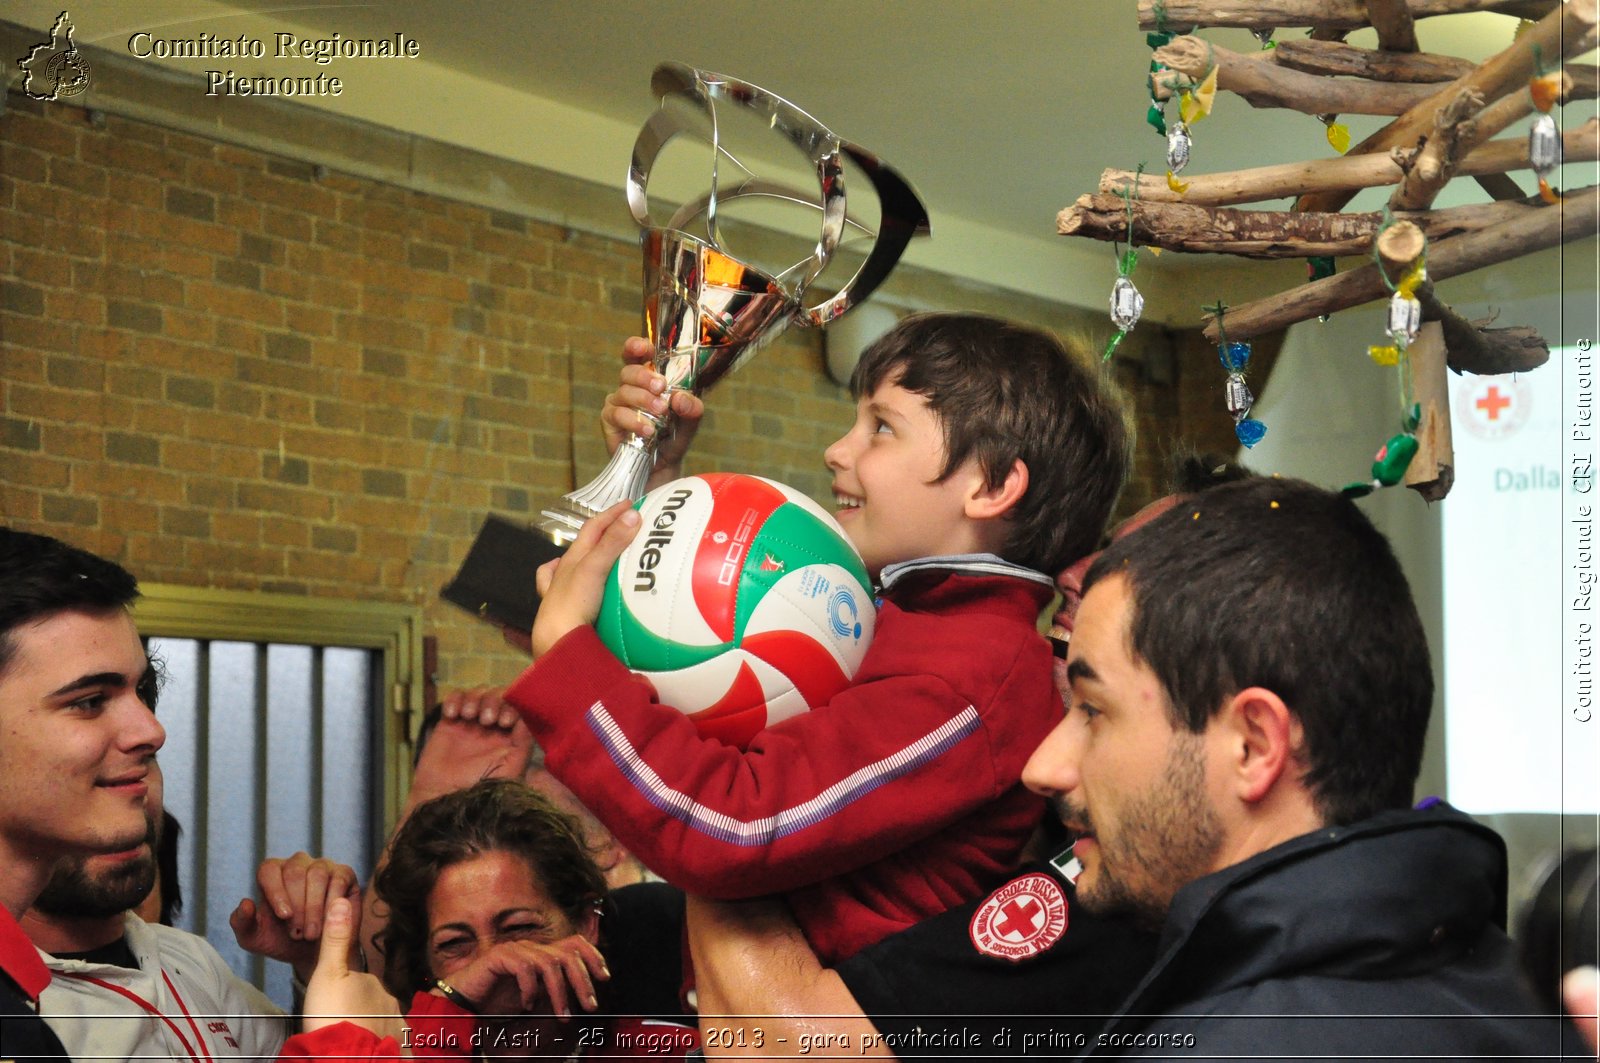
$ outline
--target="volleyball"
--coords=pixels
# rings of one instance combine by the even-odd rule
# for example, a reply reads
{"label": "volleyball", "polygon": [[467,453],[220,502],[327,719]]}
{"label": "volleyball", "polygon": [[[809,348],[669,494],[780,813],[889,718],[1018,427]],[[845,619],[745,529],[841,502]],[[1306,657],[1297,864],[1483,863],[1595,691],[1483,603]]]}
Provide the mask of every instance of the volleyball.
{"label": "volleyball", "polygon": [[636,504],[642,526],[609,575],[596,629],[603,642],[623,663],[652,682],[661,701],[691,716],[703,734],[743,748],[762,728],[826,702],[850,682],[872,638],[875,616],[870,580],[858,553],[830,514],[798,491],[769,479],[743,474],[711,473],[683,478],[654,489]]}

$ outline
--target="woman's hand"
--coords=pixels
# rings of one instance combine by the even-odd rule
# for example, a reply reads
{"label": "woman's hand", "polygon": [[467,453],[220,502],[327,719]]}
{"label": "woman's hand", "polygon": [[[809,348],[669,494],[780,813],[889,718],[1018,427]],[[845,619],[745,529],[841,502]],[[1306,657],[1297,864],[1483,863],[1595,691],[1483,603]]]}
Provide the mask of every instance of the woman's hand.
{"label": "woman's hand", "polygon": [[590,1013],[598,1008],[594,982],[611,977],[599,950],[583,936],[575,935],[549,943],[526,940],[500,942],[464,966],[443,977],[449,985],[486,1014],[522,1014],[545,1011],[565,1019],[571,1017],[573,1001]]}

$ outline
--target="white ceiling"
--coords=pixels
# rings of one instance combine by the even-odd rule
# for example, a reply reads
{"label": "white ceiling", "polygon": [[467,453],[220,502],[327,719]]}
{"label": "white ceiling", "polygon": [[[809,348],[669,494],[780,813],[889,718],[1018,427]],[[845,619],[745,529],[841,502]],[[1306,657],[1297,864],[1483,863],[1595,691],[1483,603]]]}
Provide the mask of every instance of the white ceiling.
{"label": "white ceiling", "polygon": [[[648,77],[655,64],[670,59],[748,80],[785,97],[900,168],[938,211],[952,213],[1022,235],[1052,234],[1056,211],[1090,190],[1106,167],[1164,169],[1165,142],[1144,122],[1149,49],[1136,25],[1135,0],[797,0],[709,4],[695,0],[540,0],[416,0],[360,5],[334,0],[301,0],[269,7],[305,26],[354,36],[408,32],[434,60],[523,91],[636,125],[653,109]],[[1310,116],[1254,110],[1237,98],[1222,96],[1214,115],[1194,128],[1196,173],[1330,155],[1322,125]],[[1420,30],[1425,48],[1481,57],[1509,44],[1516,20],[1496,14],[1426,20]],[[1243,51],[1260,45],[1244,31],[1207,31],[1209,39]],[[1349,119],[1357,140],[1380,119]]]}
{"label": "white ceiling", "polygon": [[[1095,186],[1105,167],[1164,169],[1165,143],[1145,122],[1149,49],[1136,25],[1136,0],[740,0],[718,4],[681,0],[396,0],[376,4],[329,0],[80,0],[71,8],[81,41],[121,50],[135,28],[172,36],[283,28],[311,34],[382,38],[399,32],[417,40],[429,68],[461,75],[447,87],[420,66],[386,70],[382,102],[355,96],[313,103],[412,131],[516,155],[517,141],[546,137],[533,156],[560,170],[563,150],[591,148],[601,156],[584,175],[620,187],[632,133],[656,105],[649,89],[651,69],[672,59],[742,79],[781,95],[898,168],[922,194],[933,215],[939,268],[949,270],[952,257],[973,259],[965,274],[1057,297],[1083,286],[1096,293],[1084,305],[1101,305],[1113,270],[1107,246],[1055,236],[1055,213]],[[1212,116],[1195,126],[1191,174],[1332,155],[1321,124],[1309,115],[1256,109],[1223,93]],[[1509,44],[1516,20],[1501,15],[1475,14],[1426,20],[1418,28],[1424,49],[1480,59]],[[529,100],[576,118],[559,137],[521,125],[515,100]],[[10,0],[9,19],[48,27],[62,0]],[[377,95],[378,67],[369,62],[340,64],[357,88]],[[1207,38],[1239,51],[1260,47],[1248,32],[1206,31]],[[1488,198],[1460,180],[1447,193],[1456,202]],[[1388,119],[1348,117],[1356,140]],[[1300,269],[1282,263],[1275,287],[1294,282]],[[1191,256],[1167,256],[1147,269],[1172,270]],[[216,60],[168,64],[196,75]],[[1223,263],[1208,255],[1197,263],[1212,273]],[[1351,43],[1373,44],[1372,31],[1361,31]],[[448,96],[442,133],[440,96]]]}

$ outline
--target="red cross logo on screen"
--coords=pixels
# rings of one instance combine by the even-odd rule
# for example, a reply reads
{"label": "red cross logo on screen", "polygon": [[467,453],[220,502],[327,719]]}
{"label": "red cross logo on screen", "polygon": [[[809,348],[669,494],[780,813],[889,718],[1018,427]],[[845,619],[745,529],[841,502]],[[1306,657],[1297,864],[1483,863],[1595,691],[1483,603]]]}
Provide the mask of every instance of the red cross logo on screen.
{"label": "red cross logo on screen", "polygon": [[1492,377],[1459,377],[1451,382],[1455,423],[1476,438],[1488,441],[1506,438],[1514,434],[1528,422],[1534,403],[1530,386],[1514,374]]}
{"label": "red cross logo on screen", "polygon": [[1484,395],[1474,403],[1477,408],[1484,411],[1488,420],[1493,421],[1499,420],[1502,410],[1512,405],[1512,400],[1502,394],[1497,386],[1491,384]]}

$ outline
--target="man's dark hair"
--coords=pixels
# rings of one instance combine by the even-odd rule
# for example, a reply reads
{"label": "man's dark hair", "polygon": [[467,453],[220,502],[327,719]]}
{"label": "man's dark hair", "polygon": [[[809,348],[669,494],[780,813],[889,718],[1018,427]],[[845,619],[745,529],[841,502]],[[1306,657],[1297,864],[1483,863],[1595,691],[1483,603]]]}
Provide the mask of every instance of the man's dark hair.
{"label": "man's dark hair", "polygon": [[1094,549],[1126,477],[1132,451],[1128,427],[1113,385],[1087,359],[1076,357],[1052,335],[1036,328],[974,313],[940,313],[908,316],[867,349],[851,377],[852,395],[868,395],[883,383],[894,383],[925,398],[941,422],[947,458],[939,476],[946,479],[969,458],[976,460],[991,488],[1000,485],[1019,457],[1028,470],[1028,488],[1008,516],[1010,527],[1002,553],[1009,561],[1051,573]]}
{"label": "man's dark hair", "polygon": [[1247,467],[1233,460],[1211,452],[1184,450],[1172,455],[1169,488],[1171,493],[1183,495],[1197,494],[1223,484],[1244,480],[1259,475]]}
{"label": "man's dark hair", "polygon": [[1185,502],[1108,548],[1085,578],[1085,589],[1118,574],[1129,580],[1132,602],[1129,631],[1132,652],[1149,665],[1165,688],[1174,724],[1198,734],[1232,694],[1256,685],[1282,698],[1303,725],[1307,784],[1326,823],[1344,824],[1411,803],[1432,702],[1433,681],[1426,639],[1403,572],[1389,544],[1351,500],[1296,479],[1258,478],[1219,486]]}
{"label": "man's dark hair", "polygon": [[128,606],[139,595],[136,579],[119,565],[50,537],[0,527],[0,672],[6,670],[15,652],[14,631],[19,627],[66,610],[105,611]]}
{"label": "man's dark hair", "polygon": [[157,874],[161,890],[159,921],[162,925],[173,926],[183,907],[183,901],[178,848],[182,831],[182,825],[169,811],[163,810],[159,844],[156,851]]}

